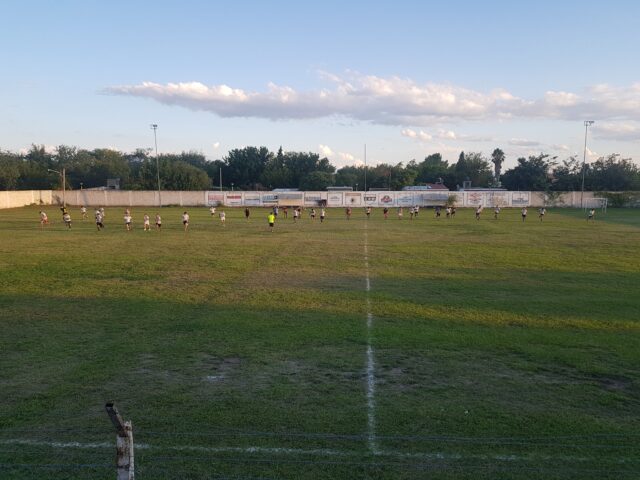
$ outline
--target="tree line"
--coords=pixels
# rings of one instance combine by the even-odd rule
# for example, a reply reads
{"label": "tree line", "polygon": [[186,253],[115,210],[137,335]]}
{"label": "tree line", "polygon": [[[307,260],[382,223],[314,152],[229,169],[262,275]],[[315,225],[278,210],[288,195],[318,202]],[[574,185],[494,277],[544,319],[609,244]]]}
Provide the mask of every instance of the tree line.
{"label": "tree line", "polygon": [[[361,190],[366,186],[370,189],[399,190],[406,186],[441,182],[453,191],[469,182],[474,187],[501,186],[509,190],[538,191],[563,191],[580,190],[584,172],[585,191],[623,191],[640,190],[640,171],[631,159],[614,154],[602,157],[582,168],[582,161],[574,156],[562,160],[545,154],[518,158],[515,166],[502,172],[505,154],[497,147],[488,158],[479,152],[461,152],[455,162],[446,161],[440,153],[430,154],[422,160],[370,166],[348,166],[336,169],[327,158],[311,152],[286,152],[281,148],[275,153],[264,147],[249,147],[230,150],[222,159],[209,160],[201,153],[191,151],[178,154],[160,154],[158,160],[161,188],[167,190],[206,190],[219,188],[221,181],[224,189],[253,190],[271,190],[275,188],[297,188],[303,190],[324,190],[330,186],[346,186]],[[156,159],[148,150],[140,149],[130,153],[107,149],[89,150],[63,145],[51,152],[40,145],[33,145],[25,154],[0,150],[0,190],[61,188],[61,176],[50,170],[66,171],[67,189],[104,187],[109,179],[120,178],[120,188],[130,190],[153,190],[158,189]]]}

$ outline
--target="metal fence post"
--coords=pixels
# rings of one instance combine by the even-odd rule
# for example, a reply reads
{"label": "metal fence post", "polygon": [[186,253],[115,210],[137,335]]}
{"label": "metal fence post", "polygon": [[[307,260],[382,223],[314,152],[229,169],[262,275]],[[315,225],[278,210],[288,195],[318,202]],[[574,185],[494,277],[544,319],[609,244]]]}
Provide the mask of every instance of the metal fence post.
{"label": "metal fence post", "polygon": [[113,402],[109,402],[104,406],[117,432],[116,443],[116,450],[117,480],[134,480],[134,451],[132,427],[131,421],[124,421],[118,412]]}

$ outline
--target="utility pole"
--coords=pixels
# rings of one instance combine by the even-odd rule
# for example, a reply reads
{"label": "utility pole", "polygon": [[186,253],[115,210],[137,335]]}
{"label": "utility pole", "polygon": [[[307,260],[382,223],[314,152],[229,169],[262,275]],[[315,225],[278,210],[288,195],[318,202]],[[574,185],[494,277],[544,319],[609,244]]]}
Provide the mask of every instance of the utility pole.
{"label": "utility pole", "polygon": [[60,171],[52,169],[47,169],[48,172],[52,172],[57,173],[61,176],[62,180],[63,194],[63,207],[66,207],[66,194],[65,196],[66,190],[66,169],[67,168],[63,167],[62,171]]}
{"label": "utility pole", "polygon": [[156,163],[157,171],[157,178],[158,194],[160,208],[162,206],[161,195],[160,175],[159,166],[158,152],[157,141],[157,131],[158,125],[156,124],[151,124],[151,128],[152,128],[154,132],[155,154]]}
{"label": "utility pole", "polygon": [[592,120],[584,121],[585,130],[584,149],[583,157],[582,172],[581,198],[581,208],[584,208],[583,197],[584,197],[585,177],[586,156],[587,140],[587,135],[588,127],[594,124],[596,122]]}

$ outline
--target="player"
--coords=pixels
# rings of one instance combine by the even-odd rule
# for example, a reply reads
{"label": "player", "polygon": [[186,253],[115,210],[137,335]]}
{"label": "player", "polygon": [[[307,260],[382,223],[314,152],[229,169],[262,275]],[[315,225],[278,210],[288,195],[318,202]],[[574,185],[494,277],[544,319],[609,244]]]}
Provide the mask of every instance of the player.
{"label": "player", "polygon": [[273,207],[273,213],[275,217],[277,217],[279,213],[279,208],[277,205]]}
{"label": "player", "polygon": [[268,220],[270,231],[273,232],[276,217],[274,212],[270,212],[268,216]]}
{"label": "player", "polygon": [[184,211],[183,215],[182,216],[182,221],[184,228],[185,233],[188,230],[190,217],[187,211]]}
{"label": "player", "polygon": [[419,208],[420,209],[419,205],[415,205],[414,208],[414,213],[415,217],[417,217],[419,212]]}
{"label": "player", "polygon": [[453,206],[451,208],[451,218],[453,219],[455,216],[456,212],[456,208],[457,207]]}
{"label": "player", "polygon": [[210,211],[210,215],[213,216],[214,216],[216,212],[216,208],[213,206],[211,206],[209,210]]}
{"label": "player", "polygon": [[294,223],[297,223],[297,221],[299,217],[299,212],[298,208],[294,208],[293,213],[293,217]]}
{"label": "player", "polygon": [[226,214],[224,211],[224,210],[219,213],[219,217],[222,225],[224,228],[226,225]]}
{"label": "player", "polygon": [[543,208],[540,208],[538,212],[539,216],[540,223],[541,222],[542,222],[544,217],[546,213],[546,208],[542,207]]}
{"label": "player", "polygon": [[160,214],[156,214],[155,217],[155,222],[156,230],[160,231],[162,226],[162,220]]}
{"label": "player", "polygon": [[67,210],[65,208],[65,212],[63,215],[63,221],[66,226],[70,229],[71,229],[71,217]]}
{"label": "player", "polygon": [[440,207],[439,205],[435,207],[435,218],[438,219],[441,217],[441,205]]}
{"label": "player", "polygon": [[248,222],[250,215],[250,211],[248,207],[246,207],[244,211],[245,217]]}
{"label": "player", "polygon": [[285,206],[281,208],[283,209],[282,210],[284,214],[284,218],[287,219],[288,217],[288,208],[289,207]]}
{"label": "player", "polygon": [[526,207],[523,207],[521,211],[522,221],[525,222],[526,220],[527,215],[528,211]]}
{"label": "player", "polygon": [[80,210],[83,223],[87,218],[87,210],[85,206],[81,206]]}
{"label": "player", "polygon": [[399,220],[402,220],[403,214],[403,207],[399,207],[397,211],[397,215]]}
{"label": "player", "polygon": [[126,229],[128,232],[131,231],[131,227],[132,217],[129,210],[127,210],[129,209],[125,210],[124,219]]}
{"label": "player", "polygon": [[95,221],[98,232],[99,231],[104,228],[103,219],[103,215],[99,209],[97,209],[95,213]]}
{"label": "player", "polygon": [[367,219],[369,219],[371,214],[372,210],[370,206],[368,206],[365,211]]}
{"label": "player", "polygon": [[384,207],[383,212],[384,219],[387,220],[388,218],[389,209],[386,207]]}
{"label": "player", "polygon": [[446,219],[450,219],[451,217],[451,212],[452,210],[450,206],[448,206],[445,211],[446,213]]}
{"label": "player", "polygon": [[497,220],[501,210],[499,206],[495,206],[494,211],[494,220]]}
{"label": "player", "polygon": [[352,213],[352,209],[351,207],[347,207],[345,211],[347,219],[348,220],[350,220]]}
{"label": "player", "polygon": [[150,219],[149,215],[145,213],[143,217],[143,230],[149,232],[150,230]]}
{"label": "player", "polygon": [[42,230],[45,226],[49,225],[49,222],[47,214],[43,211],[41,211],[39,212],[40,216],[40,222],[41,228]]}
{"label": "player", "polygon": [[322,224],[325,218],[326,214],[325,208],[322,208],[320,214],[320,221]]}
{"label": "player", "polygon": [[315,221],[316,213],[315,209],[313,207],[310,211],[310,218],[313,220],[311,221]]}
{"label": "player", "polygon": [[590,209],[588,213],[587,220],[588,221],[594,221],[595,219],[595,209]]}
{"label": "player", "polygon": [[482,211],[482,206],[478,206],[475,212],[475,218],[476,220],[480,220],[480,216]]}

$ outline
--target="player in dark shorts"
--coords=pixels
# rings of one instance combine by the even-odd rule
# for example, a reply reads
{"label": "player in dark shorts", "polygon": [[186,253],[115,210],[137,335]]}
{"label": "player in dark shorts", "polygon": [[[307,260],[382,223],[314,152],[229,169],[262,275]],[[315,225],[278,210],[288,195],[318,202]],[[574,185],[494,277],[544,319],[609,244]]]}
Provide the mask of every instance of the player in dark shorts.
{"label": "player in dark shorts", "polygon": [[249,220],[250,215],[250,211],[248,207],[246,209],[245,207],[244,213],[247,220]]}

